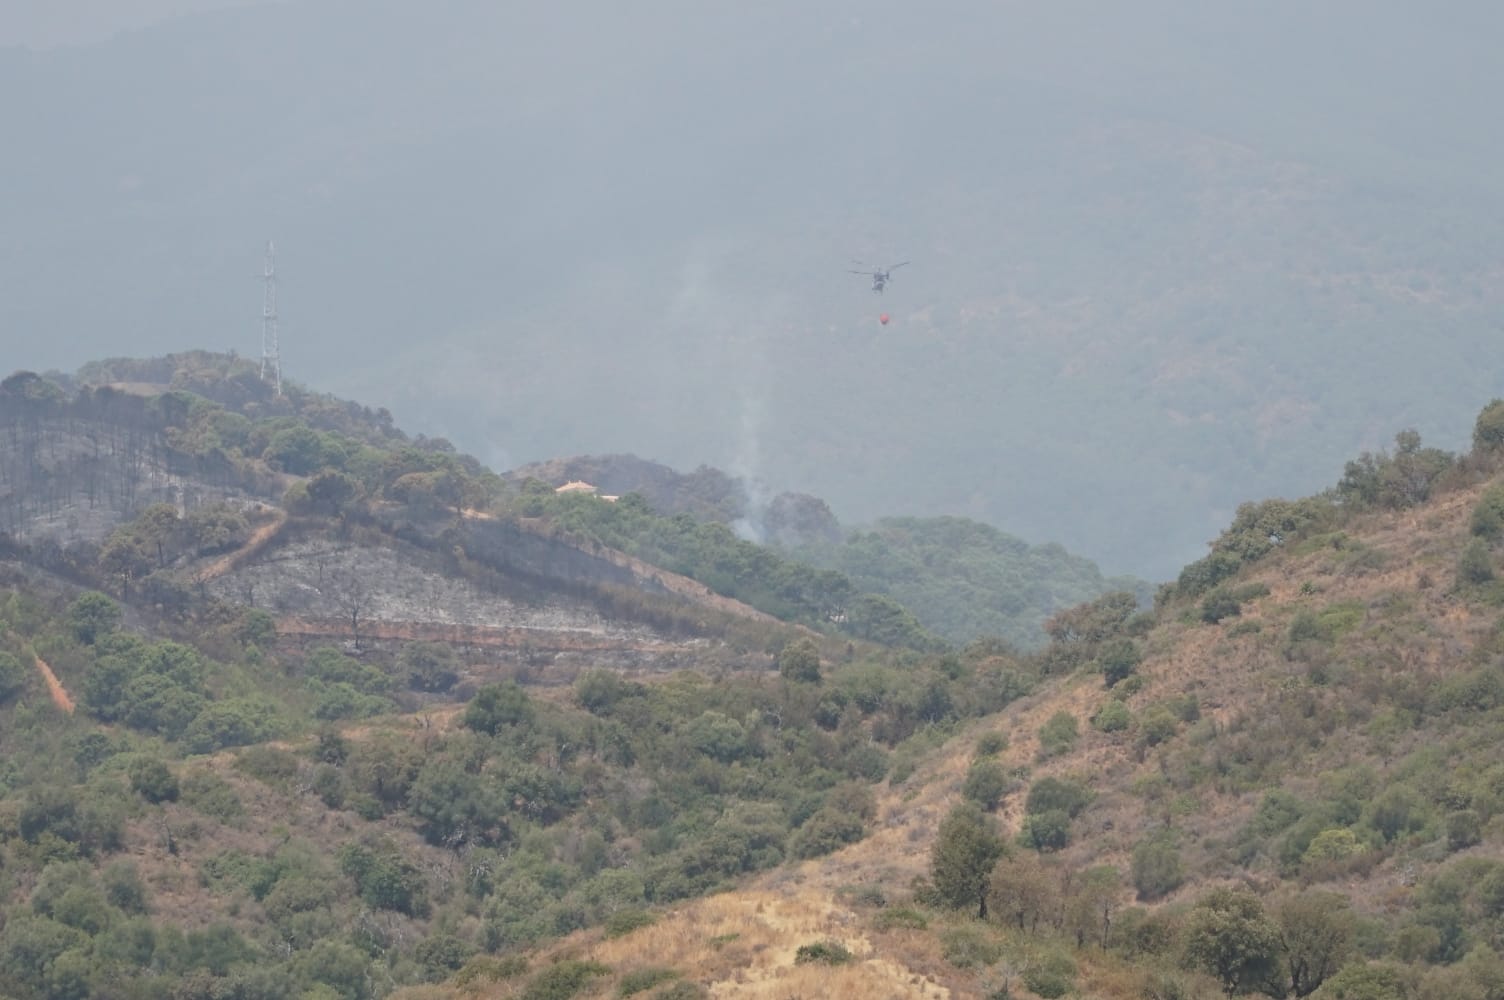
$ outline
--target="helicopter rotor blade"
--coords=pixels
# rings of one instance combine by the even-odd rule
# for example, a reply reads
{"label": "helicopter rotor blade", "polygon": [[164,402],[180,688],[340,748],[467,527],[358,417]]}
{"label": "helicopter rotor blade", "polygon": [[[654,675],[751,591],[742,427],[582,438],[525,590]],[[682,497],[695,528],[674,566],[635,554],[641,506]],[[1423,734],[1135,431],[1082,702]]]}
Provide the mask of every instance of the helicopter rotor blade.
{"label": "helicopter rotor blade", "polygon": [[902,262],[895,264],[890,265],[887,270],[891,271],[892,270],[910,263],[911,262],[907,260]]}

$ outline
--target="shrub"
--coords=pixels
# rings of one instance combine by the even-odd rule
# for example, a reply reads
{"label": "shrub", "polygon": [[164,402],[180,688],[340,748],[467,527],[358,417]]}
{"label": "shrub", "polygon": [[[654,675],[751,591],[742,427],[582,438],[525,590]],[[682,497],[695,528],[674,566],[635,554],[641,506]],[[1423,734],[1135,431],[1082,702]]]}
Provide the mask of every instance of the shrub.
{"label": "shrub", "polygon": [[190,753],[210,753],[224,748],[250,745],[269,738],[277,731],[277,710],[271,703],[259,698],[235,698],[211,704],[204,708],[185,729],[182,736],[184,750]]}
{"label": "shrub", "polygon": [[494,736],[506,727],[523,725],[531,722],[534,716],[534,707],[527,693],[513,681],[488,685],[481,688],[471,700],[461,718],[462,725],[475,731]]}
{"label": "shrub", "polygon": [[1008,792],[1016,785],[999,762],[990,759],[975,761],[971,766],[963,784],[962,793],[965,798],[975,802],[984,809],[990,811],[996,808]]}
{"label": "shrub", "polygon": [[647,967],[630,971],[623,976],[618,987],[618,995],[622,997],[632,996],[665,982],[678,978],[680,973],[673,969],[658,967]]}
{"label": "shrub", "polygon": [[802,683],[818,684],[821,678],[819,653],[813,641],[806,636],[791,641],[782,648],[775,659],[780,673],[786,680]]}
{"label": "shrub", "polygon": [[1351,830],[1344,828],[1333,828],[1322,831],[1314,837],[1302,855],[1302,862],[1307,865],[1318,865],[1326,862],[1339,861],[1365,853],[1366,849]]}
{"label": "shrub", "polygon": [[975,756],[979,758],[995,756],[1000,754],[1008,748],[1009,742],[1005,733],[994,731],[983,734],[978,738],[975,749]]}
{"label": "shrub", "polygon": [[1090,720],[1093,727],[1104,733],[1120,732],[1128,729],[1132,723],[1131,714],[1126,704],[1120,700],[1113,698],[1106,702]]}
{"label": "shrub", "polygon": [[1131,876],[1138,898],[1143,901],[1152,901],[1163,897],[1178,888],[1184,882],[1184,870],[1179,850],[1171,840],[1161,836],[1140,842],[1134,849],[1131,864]]}
{"label": "shrub", "polygon": [[414,958],[423,968],[426,981],[437,982],[447,978],[462,967],[470,956],[476,950],[474,946],[452,934],[441,931],[430,935],[418,943],[414,950]]}
{"label": "shrub", "polygon": [[458,659],[450,646],[441,643],[423,642],[411,642],[404,645],[397,655],[397,666],[404,677],[407,686],[414,690],[434,693],[447,691],[455,685],[459,678]]}
{"label": "shrub", "polygon": [[236,769],[272,787],[286,787],[298,773],[298,760],[293,754],[279,748],[267,746],[257,746],[245,750],[236,757],[234,764]]}
{"label": "shrub", "polygon": [[1475,423],[1473,438],[1474,448],[1480,452],[1494,451],[1504,447],[1504,399],[1494,399],[1479,414]]}
{"label": "shrub", "polygon": [[1504,483],[1496,483],[1488,488],[1483,494],[1472,512],[1470,527],[1473,534],[1492,541],[1504,534]]}
{"label": "shrub", "polygon": [[703,987],[696,983],[682,980],[654,994],[652,1000],[702,1000],[708,995]]}
{"label": "shrub", "polygon": [[478,955],[469,959],[452,980],[455,984],[465,988],[481,982],[495,983],[515,978],[527,972],[528,964],[526,957],[519,955],[498,956]]}
{"label": "shrub", "polygon": [[1072,989],[1077,970],[1074,960],[1068,955],[1062,952],[1054,952],[1031,964],[1025,969],[1022,977],[1026,986],[1040,997],[1051,1000],[1067,995]]}
{"label": "shrub", "polygon": [[1134,673],[1142,659],[1142,654],[1137,644],[1132,639],[1120,638],[1111,641],[1105,645],[1097,658],[1106,686],[1111,687],[1126,679]]}
{"label": "shrub", "polygon": [[845,811],[825,807],[813,814],[790,838],[790,852],[797,858],[812,858],[830,853],[848,844],[861,840],[866,831],[861,817]]}
{"label": "shrub", "polygon": [[1477,845],[1482,839],[1482,823],[1479,813],[1471,808],[1450,812],[1446,817],[1446,834],[1448,845],[1453,851]]}
{"label": "shrub", "polygon": [[522,1000],[570,1000],[578,994],[593,977],[608,974],[609,968],[598,962],[565,959],[544,970],[532,979],[521,995]]}
{"label": "shrub", "polygon": [[1048,776],[1037,781],[1031,786],[1024,810],[1031,815],[1056,810],[1063,812],[1070,818],[1079,815],[1091,801],[1092,795],[1089,789],[1075,781]]}
{"label": "shrub", "polygon": [[1040,729],[1038,735],[1040,746],[1040,756],[1045,757],[1055,756],[1065,753],[1074,748],[1078,738],[1078,729],[1075,717],[1065,710],[1053,714]]}
{"label": "shrub", "polygon": [[1026,816],[1021,826],[1018,838],[1022,845],[1043,852],[1055,851],[1064,848],[1069,842],[1070,817],[1064,810],[1052,809],[1042,812],[1032,813]]}
{"label": "shrub", "polygon": [[394,851],[386,849],[377,852],[361,845],[347,844],[338,851],[342,871],[353,879],[362,899],[372,907],[397,911],[412,916],[425,916],[429,908],[424,895],[424,885],[421,873]]}
{"label": "shrub", "polygon": [[612,913],[605,922],[604,929],[607,937],[613,938],[623,936],[643,927],[651,926],[657,919],[651,912],[643,909],[628,907]]}
{"label": "shrub", "polygon": [[827,940],[801,946],[796,950],[795,964],[821,963],[834,965],[851,962],[854,956],[840,941]]}
{"label": "shrub", "polygon": [[881,930],[900,929],[925,930],[928,926],[928,920],[923,914],[916,910],[908,907],[896,907],[882,910],[874,917],[872,922],[875,929]]}
{"label": "shrub", "polygon": [[959,968],[971,968],[991,965],[999,961],[1003,955],[1002,945],[994,937],[975,926],[961,926],[942,931],[940,937],[944,956],[953,965]]}
{"label": "shrub", "polygon": [[113,862],[102,871],[101,880],[105,895],[110,903],[128,914],[144,914],[147,910],[147,892],[145,884],[135,863],[127,860],[118,860]]}
{"label": "shrub", "polygon": [[132,761],[128,769],[128,776],[133,790],[152,803],[176,801],[180,793],[179,781],[164,761],[157,757],[141,756]]}
{"label": "shrub", "polygon": [[1491,555],[1488,545],[1480,538],[1475,538],[1464,548],[1457,565],[1456,578],[1458,587],[1476,586],[1490,582],[1495,576]]}
{"label": "shrub", "polygon": [[189,772],[182,782],[181,797],[184,803],[202,815],[227,823],[244,815],[245,810],[239,798],[230,784],[210,770],[197,770]]}
{"label": "shrub", "polygon": [[1169,708],[1163,705],[1154,705],[1147,709],[1138,720],[1138,732],[1137,743],[1143,747],[1153,747],[1172,740],[1177,733],[1179,722]]}
{"label": "shrub", "polygon": [[1239,616],[1241,612],[1241,604],[1229,591],[1219,589],[1208,595],[1203,601],[1200,608],[1200,618],[1202,622],[1210,624],[1217,624],[1226,618]]}

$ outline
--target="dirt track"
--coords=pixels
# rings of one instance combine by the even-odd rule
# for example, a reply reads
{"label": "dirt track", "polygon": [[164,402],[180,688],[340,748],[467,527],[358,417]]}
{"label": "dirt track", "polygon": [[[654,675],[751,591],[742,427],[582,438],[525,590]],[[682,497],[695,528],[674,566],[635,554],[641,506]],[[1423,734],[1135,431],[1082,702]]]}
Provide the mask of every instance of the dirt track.
{"label": "dirt track", "polygon": [[32,654],[37,668],[48,688],[49,694],[55,705],[61,710],[69,714],[74,713],[75,705],[71,697],[63,686],[47,663],[33,652]]}
{"label": "dirt track", "polygon": [[257,528],[240,548],[222,557],[199,572],[194,578],[196,583],[201,583],[221,577],[251,559],[265,548],[280,532],[286,523],[288,517],[284,511],[278,510],[274,520]]}

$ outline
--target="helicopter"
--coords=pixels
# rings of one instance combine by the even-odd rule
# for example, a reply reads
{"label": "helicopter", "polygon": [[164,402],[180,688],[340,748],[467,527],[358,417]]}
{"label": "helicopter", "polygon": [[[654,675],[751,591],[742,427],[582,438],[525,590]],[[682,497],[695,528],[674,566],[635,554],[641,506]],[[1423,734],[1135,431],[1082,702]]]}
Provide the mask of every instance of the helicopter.
{"label": "helicopter", "polygon": [[[872,291],[881,294],[891,279],[891,271],[905,265],[911,261],[903,261],[884,268],[875,268],[869,271],[851,269],[849,273],[867,276],[872,279]],[[861,260],[853,263],[862,264]]]}

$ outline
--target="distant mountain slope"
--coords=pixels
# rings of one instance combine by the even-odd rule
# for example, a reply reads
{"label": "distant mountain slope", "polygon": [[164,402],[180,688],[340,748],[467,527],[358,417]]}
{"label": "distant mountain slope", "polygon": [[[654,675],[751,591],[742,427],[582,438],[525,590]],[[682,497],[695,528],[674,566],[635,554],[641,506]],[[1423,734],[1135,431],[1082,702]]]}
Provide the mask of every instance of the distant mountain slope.
{"label": "distant mountain slope", "polygon": [[[683,514],[732,526],[743,538],[771,544],[781,555],[847,577],[857,592],[886,595],[911,612],[930,633],[958,646],[983,638],[1001,638],[1026,651],[1045,643],[1044,621],[1053,614],[1116,589],[1133,591],[1145,603],[1151,595],[1148,583],[1130,578],[1106,579],[1095,564],[1056,545],[1032,546],[992,527],[962,518],[887,518],[869,526],[844,530],[823,500],[803,494],[781,494],[770,499],[755,497],[760,487],[706,466],[684,475],[661,464],[621,455],[584,456],[528,465],[507,474],[515,483],[536,477],[556,487],[585,483],[604,495],[638,493],[661,514]],[[612,533],[606,536],[615,545],[646,544],[646,539]]]}
{"label": "distant mountain slope", "polygon": [[1133,591],[1142,602],[1151,599],[1150,586],[1132,578],[1105,579],[1095,564],[1056,545],[1033,546],[989,526],[958,517],[924,518],[886,518],[851,533],[843,542],[795,549],[799,557],[847,575],[860,589],[887,595],[912,611],[931,631],[953,643],[962,644],[986,637],[1004,638],[1020,649],[1035,649],[1047,643],[1043,622],[1054,613],[1094,599],[1113,589]]}

